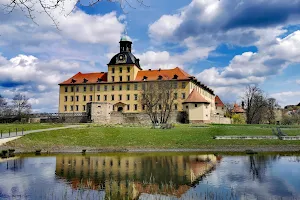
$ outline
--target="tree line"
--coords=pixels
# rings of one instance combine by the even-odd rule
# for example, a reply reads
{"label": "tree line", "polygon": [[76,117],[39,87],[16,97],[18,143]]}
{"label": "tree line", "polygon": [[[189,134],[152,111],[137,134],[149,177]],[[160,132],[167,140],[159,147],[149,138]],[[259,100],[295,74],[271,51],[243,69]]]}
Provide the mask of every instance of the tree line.
{"label": "tree line", "polygon": [[11,101],[9,101],[0,94],[0,117],[9,116],[15,116],[22,117],[27,115],[31,113],[31,103],[30,105],[29,98],[25,95],[20,93],[16,93],[18,94],[15,94]]}

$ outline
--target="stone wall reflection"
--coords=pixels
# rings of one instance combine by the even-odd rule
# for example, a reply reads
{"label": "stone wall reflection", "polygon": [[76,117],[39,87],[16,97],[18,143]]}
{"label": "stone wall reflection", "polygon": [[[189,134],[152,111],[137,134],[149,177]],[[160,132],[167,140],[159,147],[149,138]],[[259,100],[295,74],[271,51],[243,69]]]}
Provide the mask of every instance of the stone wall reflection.
{"label": "stone wall reflection", "polygon": [[170,195],[179,197],[187,191],[196,182],[204,175],[213,170],[219,158],[214,155],[173,156],[99,156],[73,156],[60,156],[56,157],[56,176],[65,180],[72,185],[73,189],[84,188],[99,190],[105,190],[106,198],[115,199],[125,198],[137,199],[140,194],[145,193],[151,194]]}

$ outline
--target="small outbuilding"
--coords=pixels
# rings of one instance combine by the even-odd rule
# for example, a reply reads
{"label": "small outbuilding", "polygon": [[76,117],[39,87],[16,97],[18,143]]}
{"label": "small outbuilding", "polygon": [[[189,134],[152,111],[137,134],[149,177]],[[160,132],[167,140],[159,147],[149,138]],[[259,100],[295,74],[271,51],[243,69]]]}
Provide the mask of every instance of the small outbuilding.
{"label": "small outbuilding", "polygon": [[205,99],[197,90],[193,89],[191,93],[190,93],[188,97],[183,103],[183,109],[187,114],[189,123],[210,123],[210,110],[209,106],[210,102]]}

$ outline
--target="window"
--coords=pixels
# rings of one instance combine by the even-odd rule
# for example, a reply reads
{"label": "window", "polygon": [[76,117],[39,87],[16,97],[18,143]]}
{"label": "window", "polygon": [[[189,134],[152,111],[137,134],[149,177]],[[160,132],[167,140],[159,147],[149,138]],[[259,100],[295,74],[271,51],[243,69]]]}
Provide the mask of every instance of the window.
{"label": "window", "polygon": [[112,91],[114,91],[114,85],[112,85]]}
{"label": "window", "polygon": [[161,104],[159,104],[159,110],[163,109],[162,108]]}
{"label": "window", "polygon": [[142,90],[145,90],[145,84],[143,82],[142,86]]}
{"label": "window", "polygon": [[115,73],[115,68],[112,68],[112,73]]}
{"label": "window", "polygon": [[174,93],[174,99],[177,99],[178,98],[178,94],[176,93]]}
{"label": "window", "polygon": [[84,86],[83,89],[84,92],[86,92],[86,86]]}
{"label": "window", "polygon": [[78,103],[79,99],[79,96],[76,96],[76,100]]}
{"label": "window", "polygon": [[127,106],[127,110],[130,110],[130,105],[128,104]]}
{"label": "window", "polygon": [[195,107],[197,107],[197,104],[195,104]]}
{"label": "window", "polygon": [[74,87],[72,86],[71,88],[71,92],[74,92]]}
{"label": "window", "polygon": [[134,100],[138,100],[138,95],[136,94],[134,94]]}
{"label": "window", "polygon": [[145,109],[145,105],[143,103],[142,108],[144,111]]}
{"label": "window", "polygon": [[67,106],[65,105],[64,107],[64,111],[67,111]]}
{"label": "window", "polygon": [[68,96],[64,96],[64,101],[66,102],[68,100]]}
{"label": "window", "polygon": [[185,99],[185,93],[182,93],[182,99]]}
{"label": "window", "polygon": [[97,95],[97,101],[100,101],[100,95]]}
{"label": "window", "polygon": [[138,90],[138,85],[136,84],[134,84],[134,90]]}
{"label": "window", "polygon": [[182,88],[183,90],[186,86],[185,82],[182,82]]}
{"label": "window", "polygon": [[104,91],[107,91],[107,85],[104,86]]}
{"label": "window", "polygon": [[178,85],[177,82],[174,82],[173,84],[173,88],[176,89],[177,89]]}
{"label": "window", "polygon": [[119,94],[119,100],[122,101],[122,96],[123,95]]}
{"label": "window", "polygon": [[89,97],[89,101],[92,101],[93,100],[93,96],[91,94]]}
{"label": "window", "polygon": [[112,82],[114,82],[114,76],[110,77],[112,78]]}
{"label": "window", "polygon": [[68,92],[68,87],[66,86],[65,88],[65,92]]}
{"label": "window", "polygon": [[122,73],[122,67],[120,67],[119,70],[120,73]]}
{"label": "window", "polygon": [[83,105],[83,111],[87,110],[86,109],[86,105]]}
{"label": "window", "polygon": [[174,104],[174,110],[178,110],[178,105],[176,104]]}
{"label": "window", "polygon": [[111,95],[111,100],[114,101],[114,95]]}
{"label": "window", "polygon": [[74,108],[72,104],[70,107],[70,111],[73,111],[73,107]]}
{"label": "window", "polygon": [[107,95],[104,95],[104,101],[107,101]]}
{"label": "window", "polygon": [[206,110],[208,107],[209,106],[206,106]]}
{"label": "window", "polygon": [[131,72],[130,71],[130,67],[127,67],[127,73]]}
{"label": "window", "polygon": [[100,91],[100,85],[97,85],[97,91]]}
{"label": "window", "polygon": [[79,106],[77,104],[76,106],[76,111],[80,110],[79,109]]}
{"label": "window", "polygon": [[86,95],[83,95],[83,101],[86,101]]}
{"label": "window", "polygon": [[127,94],[127,99],[129,102],[130,98],[130,94]]}
{"label": "window", "polygon": [[76,92],[79,92],[79,86],[76,86]]}
{"label": "window", "polygon": [[127,75],[127,81],[130,81],[130,77],[131,76]]}
{"label": "window", "polygon": [[122,91],[122,85],[120,83],[119,88],[119,90]]}
{"label": "window", "polygon": [[127,90],[130,90],[130,84],[127,84]]}
{"label": "window", "polygon": [[75,101],[74,100],[74,96],[71,96],[71,102]]}
{"label": "window", "polygon": [[90,86],[90,91],[93,91],[93,86]]}
{"label": "window", "polygon": [[188,106],[186,106],[186,109],[188,109]]}
{"label": "window", "polygon": [[138,105],[136,104],[134,104],[134,110],[137,110]]}
{"label": "window", "polygon": [[122,76],[119,76],[119,81],[122,82]]}

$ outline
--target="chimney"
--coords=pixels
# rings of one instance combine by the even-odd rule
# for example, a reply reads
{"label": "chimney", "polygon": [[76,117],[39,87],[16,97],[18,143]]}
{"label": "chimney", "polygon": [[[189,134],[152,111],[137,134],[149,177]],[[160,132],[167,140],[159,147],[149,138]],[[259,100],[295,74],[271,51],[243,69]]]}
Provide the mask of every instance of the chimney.
{"label": "chimney", "polygon": [[151,69],[148,70],[151,71]]}
{"label": "chimney", "polygon": [[160,67],[158,71],[161,71],[161,69]]}

